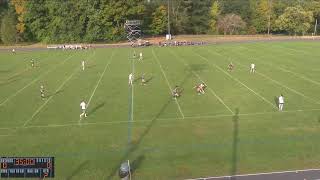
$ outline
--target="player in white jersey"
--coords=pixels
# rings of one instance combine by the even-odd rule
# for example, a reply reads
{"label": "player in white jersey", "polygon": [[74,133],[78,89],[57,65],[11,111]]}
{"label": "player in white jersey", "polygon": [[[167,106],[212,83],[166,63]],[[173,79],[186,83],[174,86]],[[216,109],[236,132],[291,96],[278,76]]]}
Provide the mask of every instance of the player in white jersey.
{"label": "player in white jersey", "polygon": [[82,61],[81,64],[83,72],[85,68],[85,61]]}
{"label": "player in white jersey", "polygon": [[40,88],[40,94],[42,99],[46,98],[45,97],[45,90],[43,85],[41,85]]}
{"label": "player in white jersey", "polygon": [[134,77],[133,73],[130,73],[128,79],[129,77],[129,85],[132,85],[133,83]]}
{"label": "player in white jersey", "polygon": [[140,62],[143,58],[143,56],[142,52],[140,52],[139,56],[139,60]]}
{"label": "player in white jersey", "polygon": [[12,49],[12,53],[15,54],[15,49]]}
{"label": "player in white jersey", "polygon": [[282,94],[281,94],[278,99],[279,112],[280,111],[284,110],[283,109],[284,103],[284,98]]}
{"label": "player in white jersey", "polygon": [[86,110],[87,105],[86,104],[83,100],[80,104],[80,109],[81,107],[82,113],[80,114],[80,118],[84,117],[82,116],[87,117]]}
{"label": "player in white jersey", "polygon": [[252,63],[250,66],[250,73],[255,73],[255,64]]}

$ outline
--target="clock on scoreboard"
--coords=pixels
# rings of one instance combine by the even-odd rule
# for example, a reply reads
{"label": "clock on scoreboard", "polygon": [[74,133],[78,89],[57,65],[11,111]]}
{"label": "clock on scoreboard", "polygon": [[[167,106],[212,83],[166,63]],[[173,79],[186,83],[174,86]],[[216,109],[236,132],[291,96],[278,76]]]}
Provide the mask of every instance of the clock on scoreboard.
{"label": "clock on scoreboard", "polygon": [[54,157],[1,157],[0,160],[0,178],[53,178],[54,176]]}

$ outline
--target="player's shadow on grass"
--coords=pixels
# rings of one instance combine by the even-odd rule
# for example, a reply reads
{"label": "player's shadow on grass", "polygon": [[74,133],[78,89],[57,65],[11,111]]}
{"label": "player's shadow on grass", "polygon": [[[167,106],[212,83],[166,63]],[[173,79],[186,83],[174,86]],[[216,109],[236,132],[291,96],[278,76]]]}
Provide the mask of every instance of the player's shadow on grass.
{"label": "player's shadow on grass", "polygon": [[53,93],[49,94],[46,96],[45,97],[45,98],[49,98],[53,96],[57,95],[63,92],[65,90],[61,90],[57,91]]}
{"label": "player's shadow on grass", "polygon": [[202,71],[206,69],[208,69],[208,65],[204,64],[190,64],[188,69],[190,69],[192,71],[198,72]]}
{"label": "player's shadow on grass", "polygon": [[75,176],[80,172],[84,170],[85,170],[85,166],[88,164],[89,160],[87,160],[83,162],[73,171],[71,173],[66,179],[66,180],[70,180],[73,179],[74,175]]}
{"label": "player's shadow on grass", "polygon": [[[169,93],[167,102],[164,104],[156,115],[147,126],[138,139],[133,142],[131,140],[131,142],[128,146],[126,153],[124,155],[116,165],[111,171],[110,175],[106,178],[108,179],[112,179],[116,174],[120,166],[120,164],[128,159],[132,153],[136,151],[139,147],[145,136],[147,136],[151,130],[152,127],[154,126],[158,119],[166,109],[170,103],[174,103],[174,101],[175,101],[171,95]],[[181,83],[177,86],[182,87],[186,81],[192,74],[192,72],[189,72],[181,82]],[[137,169],[136,167],[135,171]],[[127,135],[130,136],[132,135]]]}
{"label": "player's shadow on grass", "polygon": [[143,155],[139,155],[137,158],[130,163],[131,171],[132,174],[136,173],[135,172],[140,166],[145,158],[145,156]]}
{"label": "player's shadow on grass", "polygon": [[96,64],[92,65],[87,66],[88,70],[89,69],[93,68],[97,66]]}
{"label": "player's shadow on grass", "polygon": [[[145,83],[149,83],[153,78],[153,76],[152,76],[147,79],[145,79]],[[133,82],[135,83],[142,80],[142,79],[140,76],[139,78],[135,78]]]}
{"label": "player's shadow on grass", "polygon": [[278,103],[278,97],[276,96],[274,96],[274,102],[276,106],[277,108],[279,104]]}
{"label": "player's shadow on grass", "polygon": [[15,79],[13,79],[1,82],[0,80],[0,86],[3,86],[8,85],[15,82],[19,80],[20,78],[19,79],[17,78]]}
{"label": "player's shadow on grass", "polygon": [[103,102],[96,105],[96,106],[89,111],[88,110],[88,114],[94,114],[96,111],[105,106],[105,102]]}
{"label": "player's shadow on grass", "polygon": [[[238,166],[237,168],[238,162],[238,150],[239,132],[239,109],[237,108],[236,107],[234,116],[232,117],[233,127],[233,138],[232,151],[231,172],[231,176],[233,176],[237,174]],[[236,177],[231,177],[231,180],[236,180]]]}
{"label": "player's shadow on grass", "polygon": [[0,73],[8,73],[12,71],[13,70],[0,70]]}

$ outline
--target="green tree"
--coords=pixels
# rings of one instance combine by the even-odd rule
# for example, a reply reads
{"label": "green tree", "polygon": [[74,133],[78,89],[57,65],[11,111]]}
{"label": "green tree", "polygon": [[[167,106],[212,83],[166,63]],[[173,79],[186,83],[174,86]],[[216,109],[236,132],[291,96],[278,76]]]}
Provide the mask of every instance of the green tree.
{"label": "green tree", "polygon": [[0,31],[1,37],[2,42],[6,44],[14,44],[16,41],[16,37],[17,33],[16,28],[16,20],[14,12],[10,9],[9,9],[7,13],[3,16],[1,23],[1,27]]}
{"label": "green tree", "polygon": [[217,1],[213,1],[210,9],[210,32],[217,33],[218,31],[217,27],[217,23],[218,17],[220,14],[219,2]]}
{"label": "green tree", "polygon": [[276,21],[277,26],[279,30],[283,30],[295,35],[300,34],[304,35],[310,28],[313,21],[313,13],[310,11],[305,11],[301,6],[297,6],[295,7],[290,7],[286,8],[284,13],[280,16],[278,18]]}
{"label": "green tree", "polygon": [[151,26],[150,24],[151,32],[152,34],[157,35],[164,34],[166,32],[167,20],[167,10],[165,6],[162,5],[158,7],[152,15],[153,19],[152,20]]}
{"label": "green tree", "polygon": [[254,15],[252,19],[252,23],[253,25],[259,33],[264,32],[268,32],[268,28],[269,28],[271,24],[269,24],[272,20],[274,17],[272,9],[272,0],[260,0],[258,3],[258,5],[255,12],[254,11]]}

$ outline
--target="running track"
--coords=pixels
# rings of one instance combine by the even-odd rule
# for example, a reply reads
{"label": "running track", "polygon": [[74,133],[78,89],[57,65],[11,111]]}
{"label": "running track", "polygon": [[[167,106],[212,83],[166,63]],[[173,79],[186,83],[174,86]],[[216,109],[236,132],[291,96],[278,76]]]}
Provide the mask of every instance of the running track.
{"label": "running track", "polygon": [[204,178],[188,179],[191,180],[320,180],[320,169],[308,169],[306,170],[287,171],[279,172],[262,173],[252,174],[237,175],[231,176],[209,177]]}

